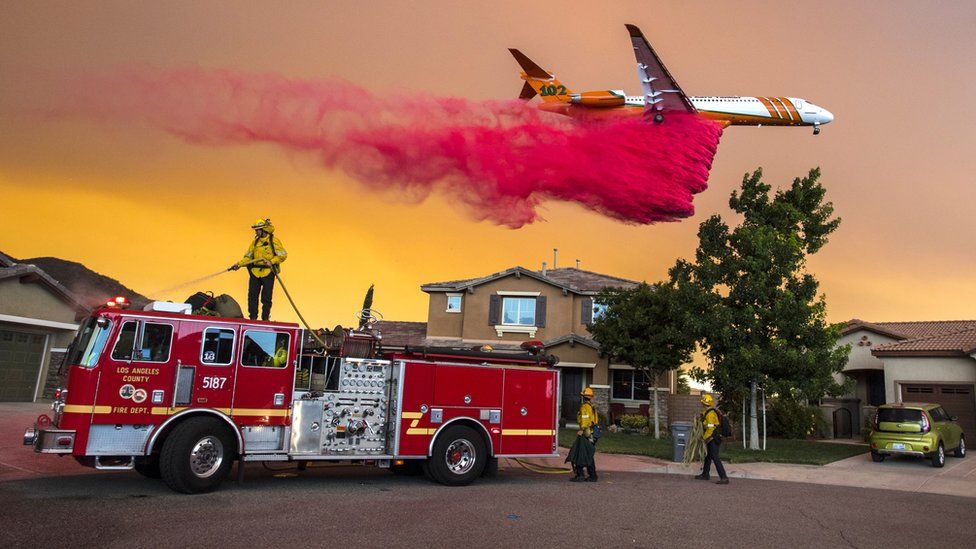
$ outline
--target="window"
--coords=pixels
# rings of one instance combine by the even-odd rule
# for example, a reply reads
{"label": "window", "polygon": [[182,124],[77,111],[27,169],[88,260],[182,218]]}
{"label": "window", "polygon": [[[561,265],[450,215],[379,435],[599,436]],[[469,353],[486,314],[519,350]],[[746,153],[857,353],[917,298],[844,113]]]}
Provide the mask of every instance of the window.
{"label": "window", "polygon": [[76,364],[87,367],[95,366],[101,353],[104,348],[111,330],[111,323],[106,320],[99,324],[98,319],[90,318],[79,333],[78,337],[72,345],[66,358],[66,363],[70,365]]}
{"label": "window", "polygon": [[235,331],[231,329],[213,328],[207,328],[204,330],[201,353],[201,363],[215,365],[227,365],[232,362],[235,337]]}
{"label": "window", "polygon": [[462,300],[462,295],[457,295],[447,294],[447,307],[446,312],[457,313],[461,312]]}
{"label": "window", "polygon": [[248,366],[283,368],[287,366],[290,339],[289,334],[276,332],[255,330],[247,330],[244,335],[241,358],[241,364]]}
{"label": "window", "polygon": [[649,401],[650,397],[648,378],[644,372],[631,370],[612,370],[613,374],[612,394],[612,398],[620,400],[638,400]]}
{"label": "window", "polygon": [[[142,334],[137,334],[138,321],[128,321],[123,324],[111,355],[113,359],[125,361],[132,360],[142,362],[167,362],[169,358],[173,329],[171,325],[166,324],[146,323],[142,324]],[[141,348],[137,348],[137,335],[141,336]]]}
{"label": "window", "polygon": [[878,411],[878,422],[909,423],[920,423],[922,420],[922,414],[920,410],[914,409],[890,408],[880,408]]}
{"label": "window", "polygon": [[949,417],[943,408],[940,407],[930,410],[929,413],[932,418],[933,422],[942,422],[949,421]]}
{"label": "window", "polygon": [[525,298],[503,297],[502,320],[502,325],[535,326],[536,298]]}
{"label": "window", "polygon": [[593,301],[592,306],[592,320],[595,321],[603,316],[607,309],[607,305]]}

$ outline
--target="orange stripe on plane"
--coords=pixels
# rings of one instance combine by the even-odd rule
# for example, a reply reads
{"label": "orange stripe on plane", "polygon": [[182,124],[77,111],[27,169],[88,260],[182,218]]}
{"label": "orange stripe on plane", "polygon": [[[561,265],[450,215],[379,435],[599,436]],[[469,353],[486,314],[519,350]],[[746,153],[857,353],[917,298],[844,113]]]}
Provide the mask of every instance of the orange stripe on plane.
{"label": "orange stripe on plane", "polygon": [[770,100],[780,113],[782,113],[781,117],[788,120],[792,121],[792,115],[789,114],[788,110],[782,100],[778,97],[771,97]]}
{"label": "orange stripe on plane", "polygon": [[785,104],[789,111],[792,119],[796,122],[801,122],[800,114],[796,111],[795,107],[789,99],[785,97],[779,97],[780,101]]}
{"label": "orange stripe on plane", "polygon": [[766,107],[769,112],[771,118],[780,118],[777,111],[768,98],[764,97],[757,97],[758,100]]}

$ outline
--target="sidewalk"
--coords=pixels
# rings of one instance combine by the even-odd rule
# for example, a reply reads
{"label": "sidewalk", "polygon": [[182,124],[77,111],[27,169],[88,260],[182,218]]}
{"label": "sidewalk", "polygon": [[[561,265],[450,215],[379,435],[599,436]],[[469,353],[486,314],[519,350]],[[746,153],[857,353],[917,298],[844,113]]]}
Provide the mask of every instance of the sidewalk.
{"label": "sidewalk", "polygon": [[[944,468],[938,469],[931,466],[929,461],[909,458],[888,458],[882,463],[874,463],[868,453],[835,462],[824,466],[763,463],[724,464],[730,478],[758,479],[916,492],[976,498],[976,459],[972,456],[965,458],[948,457]],[[650,457],[597,453],[598,472],[628,472],[685,475],[691,477],[701,472],[701,462],[687,466]],[[566,448],[560,448],[561,459],[537,459],[529,461],[550,466],[568,467],[563,461],[567,452]],[[519,467],[515,463],[505,465]]]}

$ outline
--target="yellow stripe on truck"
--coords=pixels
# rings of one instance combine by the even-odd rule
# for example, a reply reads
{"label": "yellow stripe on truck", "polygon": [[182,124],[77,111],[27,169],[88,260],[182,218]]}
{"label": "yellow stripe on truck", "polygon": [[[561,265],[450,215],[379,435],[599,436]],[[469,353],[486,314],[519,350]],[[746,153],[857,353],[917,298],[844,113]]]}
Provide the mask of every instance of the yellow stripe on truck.
{"label": "yellow stripe on truck", "polygon": [[405,431],[407,435],[432,435],[436,432],[437,428],[409,428]]}
{"label": "yellow stripe on truck", "polygon": [[423,414],[419,412],[404,412],[400,415],[402,419],[418,419],[422,418]]}
{"label": "yellow stripe on truck", "polygon": [[543,429],[503,429],[501,434],[504,436],[551,436],[555,434],[555,430]]}
{"label": "yellow stripe on truck", "polygon": [[105,414],[109,414],[112,410],[112,406],[79,405],[65,405],[63,409],[63,413]]}

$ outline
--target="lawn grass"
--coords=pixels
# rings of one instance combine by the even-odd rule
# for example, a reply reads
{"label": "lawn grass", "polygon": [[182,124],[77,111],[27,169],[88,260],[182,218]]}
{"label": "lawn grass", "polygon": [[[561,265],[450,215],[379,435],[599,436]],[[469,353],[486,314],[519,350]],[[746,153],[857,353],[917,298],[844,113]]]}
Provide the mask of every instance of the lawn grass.
{"label": "lawn grass", "polygon": [[[768,439],[766,451],[755,451],[743,449],[741,441],[727,441],[723,443],[721,453],[723,461],[731,463],[763,462],[821,465],[869,452],[869,448],[865,445],[831,443],[812,440]],[[670,438],[663,438],[656,440],[651,436],[607,432],[605,429],[597,447],[599,453],[641,455],[670,460],[672,455],[672,442]],[[576,436],[576,429],[561,429],[559,435],[559,444],[564,447],[571,446]]]}

